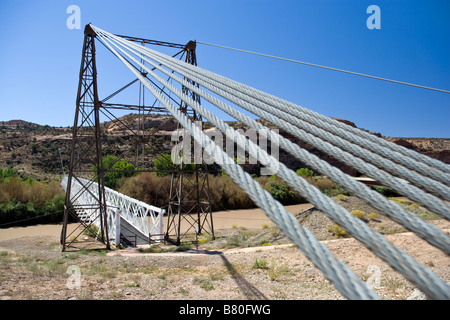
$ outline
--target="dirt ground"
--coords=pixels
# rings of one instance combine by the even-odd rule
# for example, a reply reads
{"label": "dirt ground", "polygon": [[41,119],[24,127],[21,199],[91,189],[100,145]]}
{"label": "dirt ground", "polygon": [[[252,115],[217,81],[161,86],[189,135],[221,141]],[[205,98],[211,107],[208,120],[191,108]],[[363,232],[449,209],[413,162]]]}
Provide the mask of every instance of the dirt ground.
{"label": "dirt ground", "polygon": [[[97,299],[150,300],[164,299],[169,300],[232,300],[236,299],[251,300],[269,299],[312,300],[345,299],[313,264],[272,225],[264,220],[264,216],[232,213],[247,219],[237,220],[230,226],[217,227],[215,241],[208,237],[201,237],[198,252],[192,243],[178,248],[165,244],[106,251],[99,244],[97,250],[73,250],[62,253],[59,241],[60,226],[42,228],[42,233],[29,233],[26,237],[16,229],[12,237],[7,228],[0,231],[0,299],[75,300]],[[301,222],[362,280],[371,285],[380,297],[387,300],[420,299],[426,298],[411,283],[353,238],[338,238],[327,229],[333,224],[321,213],[307,206],[292,209],[291,213],[296,214]],[[450,282],[450,258],[442,252],[379,214],[376,220],[366,221],[371,227],[383,233],[390,242],[404,250],[416,260],[426,266],[446,282]],[[430,222],[449,233],[450,225],[449,221],[433,218]],[[362,206],[351,198],[343,200],[349,206]],[[367,214],[372,208],[363,208]]]}

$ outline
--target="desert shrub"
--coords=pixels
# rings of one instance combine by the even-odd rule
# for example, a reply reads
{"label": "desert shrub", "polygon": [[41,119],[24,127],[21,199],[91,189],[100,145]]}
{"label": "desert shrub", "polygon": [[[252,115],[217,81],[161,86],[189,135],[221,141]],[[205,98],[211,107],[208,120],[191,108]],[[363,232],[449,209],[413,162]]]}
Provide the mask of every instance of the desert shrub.
{"label": "desert shrub", "polygon": [[229,237],[226,240],[226,248],[245,247],[249,245],[248,241],[253,235],[254,237],[254,232],[253,232],[249,230],[248,230],[243,229],[239,230],[237,234]]}
{"label": "desert shrub", "polygon": [[336,238],[347,237],[349,236],[346,230],[343,229],[343,228],[336,224],[332,225],[334,226],[328,227],[327,228],[328,232],[331,232]]}
{"label": "desert shrub", "polygon": [[353,210],[352,209],[351,214],[354,216],[362,220],[364,219],[365,215],[365,213],[363,211],[359,210]]}
{"label": "desert shrub", "polygon": [[187,251],[192,249],[193,245],[191,244],[181,244],[180,246],[176,246],[178,247],[174,250],[177,252],[182,252]]}
{"label": "desert shrub", "polygon": [[261,259],[255,258],[255,261],[252,267],[254,269],[268,269],[268,264],[266,259],[262,258]]}
{"label": "desert shrub", "polygon": [[313,185],[326,195],[330,197],[334,197],[339,195],[339,194],[347,196],[351,196],[349,192],[326,177],[317,177],[313,176],[315,177],[308,177],[306,178],[309,183]]}
{"label": "desert shrub", "polygon": [[282,280],[282,279],[292,275],[293,274],[289,267],[288,263],[284,263],[280,266],[276,266],[274,262],[273,262],[269,269],[267,270],[267,274],[272,281],[277,281]]}
{"label": "desert shrub", "polygon": [[213,210],[224,210],[239,209],[254,208],[255,205],[248,195],[243,191],[241,187],[236,184],[230,177],[221,175],[219,176],[209,176],[210,192],[210,197],[211,205]]}
{"label": "desert shrub", "polygon": [[375,213],[372,213],[368,214],[367,218],[370,220],[376,220],[378,217],[379,216]]}
{"label": "desert shrub", "polygon": [[170,176],[157,176],[157,174],[145,172],[129,178],[123,179],[120,181],[118,189],[119,192],[152,205],[160,207],[167,206],[170,192]]}
{"label": "desert shrub", "polygon": [[400,199],[389,199],[392,201],[397,203],[401,205],[408,206],[412,204],[410,201],[408,201]]}
{"label": "desert shrub", "polygon": [[199,244],[204,244],[209,242],[211,240],[207,238],[203,238],[201,239],[200,239],[196,242]]}
{"label": "desert shrub", "polygon": [[89,228],[84,230],[83,233],[85,235],[90,237],[94,237],[95,239],[99,233],[99,228],[95,225],[90,225]]}
{"label": "desert shrub", "polygon": [[334,186],[328,189],[321,189],[322,192],[327,195],[327,196],[332,197],[336,196],[340,194],[348,196],[352,195],[349,192],[343,188],[337,185],[334,185]]}
{"label": "desert shrub", "polygon": [[313,179],[308,179],[308,181],[316,187],[323,192],[325,190],[327,190],[335,187],[336,185],[335,183],[328,178],[324,177],[319,177],[321,178]]}
{"label": "desert shrub", "polygon": [[202,288],[207,291],[214,290],[215,288],[213,284],[211,283],[209,279],[201,278],[202,277],[197,277],[193,279],[194,283],[199,285]]}

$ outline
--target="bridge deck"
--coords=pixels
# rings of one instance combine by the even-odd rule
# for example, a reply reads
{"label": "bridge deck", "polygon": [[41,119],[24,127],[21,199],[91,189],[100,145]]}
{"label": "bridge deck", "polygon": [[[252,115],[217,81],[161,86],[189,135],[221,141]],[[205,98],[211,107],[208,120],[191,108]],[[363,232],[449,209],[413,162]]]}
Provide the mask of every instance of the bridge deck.
{"label": "bridge deck", "polygon": [[121,218],[120,225],[120,232],[121,238],[120,243],[123,244],[130,246],[133,245],[142,245],[149,244],[149,237],[145,235],[125,220]]}

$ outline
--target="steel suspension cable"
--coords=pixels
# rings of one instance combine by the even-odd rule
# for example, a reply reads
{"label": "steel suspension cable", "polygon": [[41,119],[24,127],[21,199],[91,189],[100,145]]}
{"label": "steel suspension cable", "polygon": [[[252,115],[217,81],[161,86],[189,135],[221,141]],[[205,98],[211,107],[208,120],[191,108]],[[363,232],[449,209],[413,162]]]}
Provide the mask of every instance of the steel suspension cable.
{"label": "steel suspension cable", "polygon": [[[405,169],[395,164],[393,164],[395,169],[394,173],[399,174],[400,172],[400,176],[404,178],[411,179],[420,185],[424,186],[427,188],[429,188],[439,195],[444,197],[444,198],[448,199],[449,195],[449,188],[443,185],[443,191],[441,185],[436,183],[425,177],[416,177],[416,175],[412,175],[411,172],[405,171]],[[375,158],[375,163],[378,162],[378,166],[382,168],[389,168],[389,165],[392,164],[391,162],[386,163],[386,160],[381,159],[381,164],[379,159],[379,158]],[[347,142],[344,142],[348,148],[353,149],[358,147],[352,145]],[[333,140],[335,137],[327,133],[327,137]],[[187,76],[191,76],[193,78],[198,82],[200,80],[191,74]],[[259,102],[250,99],[249,101],[257,104]],[[354,151],[353,154],[358,155],[359,153]],[[214,85],[218,86],[217,82],[214,82]],[[330,155],[330,150],[324,150],[327,151]],[[362,152],[361,149],[356,149]],[[241,104],[237,103],[238,105],[242,106]],[[373,155],[371,158],[374,159]],[[224,97],[228,99],[225,95]]]}
{"label": "steel suspension cable", "polygon": [[[253,128],[257,128],[272,140],[281,141],[280,145],[287,151],[296,157],[329,177],[334,181],[355,194],[376,208],[384,212],[395,221],[400,223],[410,230],[416,233],[424,239],[450,255],[450,246],[449,237],[438,228],[425,222],[412,213],[407,211],[402,207],[388,200],[377,192],[373,191],[337,169],[331,166],[326,162],[311,154],[290,141],[279,135],[274,133],[249,117],[234,109],[183,79],[158,66],[158,69],[181,84],[199,95],[217,107]],[[431,196],[429,202],[437,207],[436,211],[448,216],[449,210],[445,210],[445,204],[440,200]],[[424,192],[412,186],[419,194]],[[149,64],[154,65],[152,61],[144,58]],[[132,49],[128,49],[133,53],[136,54]],[[440,202],[440,206],[435,205]],[[173,70],[177,71],[176,66]],[[167,67],[173,67],[168,64]],[[395,177],[389,177],[395,180]],[[402,184],[408,187],[408,184]]]}
{"label": "steel suspension cable", "polygon": [[[332,219],[338,222],[348,230],[360,241],[395,268],[403,273],[405,277],[433,296],[443,294],[444,297],[448,293],[448,289],[445,283],[426,268],[417,263],[403,251],[390,245],[386,240],[348,212],[313,187],[282,164],[280,164],[280,176],[293,187],[321,209],[329,213],[334,210],[340,213]],[[251,142],[247,146],[245,137],[241,135],[236,135],[234,131],[219,119],[183,93],[167,83],[165,85],[173,92],[206,118],[207,118],[219,128],[228,135],[232,135],[242,147],[248,147],[249,153],[254,155],[258,154],[274,165],[276,160],[260,149]],[[425,288],[431,284],[433,287],[434,293]],[[369,237],[376,242],[375,244],[365,238]],[[426,278],[428,283],[424,284],[423,278]],[[359,231],[364,229],[364,235]],[[165,81],[161,77],[159,80]],[[138,64],[140,62],[133,60]],[[357,228],[353,228],[356,224]],[[416,278],[419,274],[420,278]]]}
{"label": "steel suspension cable", "polygon": [[[218,162],[222,163],[224,169],[237,184],[247,186],[246,191],[252,200],[268,214],[269,218],[277,224],[283,231],[297,246],[315,265],[324,275],[346,297],[350,299],[379,299],[379,297],[371,290],[343,263],[332,254],[327,247],[322,244],[305,228],[277,201],[266,191],[248,174],[237,164],[222,150],[199,128],[185,115],[169,101],[163,96],[137,71],[133,67],[122,55],[118,53],[112,48],[110,48],[117,58],[123,62],[128,68],[165,107],[194,138],[206,150],[208,150],[208,154]],[[94,28],[98,35],[102,35],[101,30]]]}
{"label": "steel suspension cable", "polygon": [[215,44],[205,43],[207,42],[196,41],[196,43],[222,48],[235,51],[247,53],[255,55],[267,57],[280,60],[306,65],[339,72],[370,78],[404,85],[429,90],[450,94],[450,91],[421,85],[385,78],[351,71],[315,64],[297,60],[270,55],[246,50],[229,47]]}
{"label": "steel suspension cable", "polygon": [[[440,199],[426,193],[413,185],[408,184],[402,179],[397,178],[382,170],[372,165],[365,162],[349,153],[335,147],[327,142],[317,138],[301,129],[295,127],[289,123],[275,117],[271,114],[244,101],[240,101],[234,96],[229,94],[218,88],[211,85],[189,72],[184,72],[170,62],[166,62],[169,67],[181,74],[192,79],[202,86],[216,93],[230,101],[259,116],[264,119],[269,121],[293,135],[327,153],[337,156],[346,163],[351,165],[360,171],[398,192],[407,196],[423,205],[427,208],[449,219],[450,212],[448,205]],[[313,167],[317,161],[311,161],[309,164]],[[192,91],[199,90],[192,88]]]}
{"label": "steel suspension cable", "polygon": [[[351,127],[333,119],[324,116],[317,113],[261,91],[195,66],[183,66],[221,83],[233,89],[238,90],[244,94],[265,103],[271,102],[272,106],[290,114],[290,116],[300,117],[302,120],[311,122],[312,125],[319,126],[324,130],[329,130],[333,134],[337,134],[353,143],[358,143],[362,148],[367,148],[369,143],[371,150],[396,162],[404,163],[404,159],[396,155],[396,151],[411,159],[405,163],[407,167],[448,185],[450,185],[449,179],[450,167],[442,162],[409,150],[403,147],[356,128]],[[160,54],[146,47],[147,52],[151,51],[155,54]],[[178,64],[180,61],[173,61]]]}
{"label": "steel suspension cable", "polygon": [[[450,188],[439,182],[435,181],[428,177],[418,176],[410,169],[405,168],[387,158],[384,158],[373,152],[356,145],[350,141],[340,138],[332,133],[308,123],[297,119],[283,111],[275,110],[270,106],[269,102],[261,102],[254,98],[248,97],[229,90],[233,94],[238,96],[245,101],[255,105],[281,118],[294,124],[298,127],[304,129],[326,141],[330,142],[339,147],[350,152],[356,156],[361,157],[373,164],[403,178],[414,182],[446,200],[450,200]],[[439,174],[440,180],[442,180],[448,175],[444,174]],[[213,85],[218,86],[217,80]]]}

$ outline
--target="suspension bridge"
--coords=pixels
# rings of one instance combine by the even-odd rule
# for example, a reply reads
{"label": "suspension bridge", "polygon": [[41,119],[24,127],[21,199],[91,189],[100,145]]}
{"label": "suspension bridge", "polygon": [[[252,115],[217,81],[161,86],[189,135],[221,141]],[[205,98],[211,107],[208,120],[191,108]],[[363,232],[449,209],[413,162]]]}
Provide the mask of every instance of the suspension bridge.
{"label": "suspension bridge", "polygon": [[[165,210],[147,204],[143,202],[127,196],[109,188],[105,188],[105,194],[107,206],[106,223],[107,223],[108,237],[118,247],[122,240],[136,244],[147,244],[152,241],[159,242],[163,240],[163,218]],[[73,178],[71,184],[71,204],[77,215],[80,220],[87,225],[95,225],[96,236],[99,236],[102,226],[100,211],[96,209],[99,188],[97,183],[81,178]],[[67,177],[64,177],[61,184],[64,189],[67,190],[68,181]]]}
{"label": "suspension bridge", "polygon": [[[360,279],[322,243],[262,187],[196,124],[194,114],[209,122],[266,167],[273,169],[280,178],[370,250],[432,299],[450,299],[450,286],[430,269],[418,262],[403,250],[393,245],[384,237],[280,162],[267,151],[245,137],[240,131],[233,128],[200,103],[200,98],[247,125],[314,170],[324,175],[446,254],[450,255],[450,238],[447,233],[386,198],[362,183],[238,110],[239,107],[271,123],[291,135],[348,165],[370,178],[405,196],[445,219],[450,221],[450,166],[290,102],[199,67],[192,63],[180,60],[147,47],[144,40],[116,35],[89,24],[85,31],[85,52],[95,38],[107,48],[153,96],[162,108],[169,112],[203,149],[249,196],[341,293],[348,299],[379,299],[378,295]],[[63,182],[67,192],[66,204],[80,221],[94,223],[103,230],[107,242],[117,239],[118,216],[143,239],[162,240],[162,234],[167,226],[163,226],[163,210],[125,196],[103,186],[101,157],[94,158],[98,169],[96,179],[83,179],[75,175],[75,163],[71,164],[72,172]],[[80,113],[83,120],[74,128],[74,137],[90,120],[94,130],[92,143],[84,148],[95,148],[99,154],[101,131],[98,127],[99,113],[105,111],[96,97],[95,86],[80,86],[77,103],[89,96],[91,100]],[[79,79],[91,68],[95,85],[95,60],[85,54]],[[208,209],[201,209],[197,199],[195,212],[208,218]],[[203,227],[211,220],[198,218],[191,226]],[[72,158],[76,158],[75,141],[72,150]],[[184,49],[195,46],[191,41]],[[176,96],[182,105],[174,103]],[[181,222],[182,214],[175,214]],[[63,229],[63,240],[67,237]],[[190,113],[183,106],[189,106]]]}

